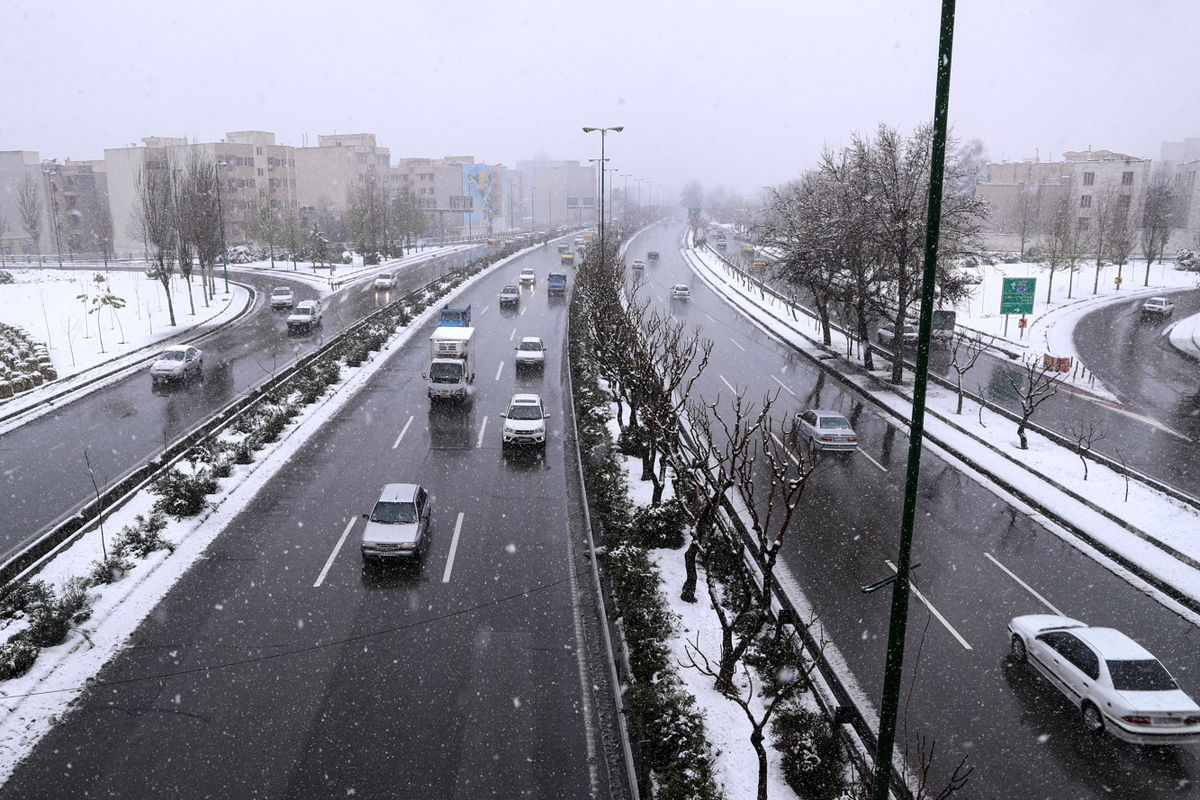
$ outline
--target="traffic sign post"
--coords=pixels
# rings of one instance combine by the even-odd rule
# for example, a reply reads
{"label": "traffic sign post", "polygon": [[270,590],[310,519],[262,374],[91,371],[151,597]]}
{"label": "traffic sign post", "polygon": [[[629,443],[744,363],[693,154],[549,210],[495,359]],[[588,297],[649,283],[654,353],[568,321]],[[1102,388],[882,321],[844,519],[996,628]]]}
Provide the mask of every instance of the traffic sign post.
{"label": "traffic sign post", "polygon": [[[1003,278],[1002,283],[1002,289],[1000,307],[999,312],[1005,316],[1005,336],[1007,336],[1008,322],[1008,315],[1015,314],[1023,315],[1032,313],[1036,278]],[[1025,323],[1023,319],[1021,326],[1023,328]]]}
{"label": "traffic sign post", "polygon": [[1119,275],[1114,278],[1115,288],[1118,292],[1122,283],[1122,277]]}

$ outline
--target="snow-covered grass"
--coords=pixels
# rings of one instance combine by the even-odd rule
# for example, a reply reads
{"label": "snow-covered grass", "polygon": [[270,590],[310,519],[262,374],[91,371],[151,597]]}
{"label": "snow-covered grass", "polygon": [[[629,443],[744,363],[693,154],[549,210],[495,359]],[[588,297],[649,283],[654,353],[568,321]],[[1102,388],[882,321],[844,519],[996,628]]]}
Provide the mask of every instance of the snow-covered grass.
{"label": "snow-covered grass", "polygon": [[[190,306],[187,282],[177,276],[170,282],[177,324],[171,325],[166,295],[159,280],[147,278],[141,270],[104,270],[9,269],[15,282],[0,285],[0,322],[20,327],[45,344],[61,380],[198,327],[218,325],[243,308],[248,297],[245,289],[233,285],[227,296],[218,281],[218,294],[206,305],[198,276],[192,283],[193,314]],[[120,299],[123,307],[102,306],[93,311],[90,299],[106,295]]]}

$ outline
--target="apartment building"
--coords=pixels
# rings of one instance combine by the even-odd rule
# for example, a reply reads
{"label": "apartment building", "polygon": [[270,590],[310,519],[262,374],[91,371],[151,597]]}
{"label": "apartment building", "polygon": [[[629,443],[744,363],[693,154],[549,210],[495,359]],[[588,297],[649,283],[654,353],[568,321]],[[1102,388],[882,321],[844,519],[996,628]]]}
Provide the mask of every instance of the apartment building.
{"label": "apartment building", "polygon": [[137,179],[141,169],[183,169],[194,151],[214,165],[220,178],[221,200],[227,243],[241,243],[253,238],[254,218],[259,208],[288,209],[297,207],[297,176],[296,147],[276,144],[272,133],[261,131],[228,132],[221,142],[191,143],[181,137],[144,137],[143,145],[106,149],[104,158],[110,207],[113,221],[114,247],[119,255],[140,254],[143,250],[138,221]]}
{"label": "apartment building", "polygon": [[1050,217],[1065,201],[1070,204],[1079,232],[1087,239],[1095,229],[1097,216],[1103,208],[1112,208],[1118,214],[1131,214],[1135,226],[1140,223],[1145,192],[1151,177],[1152,161],[1105,150],[1065,151],[1060,162],[1042,162],[1037,159],[988,165],[989,180],[976,186],[976,195],[988,201],[992,211],[989,223],[988,244],[999,249],[1018,250],[1024,237],[1026,247],[1043,230]]}
{"label": "apartment building", "polygon": [[[54,247],[52,222],[47,202],[46,179],[38,151],[0,151],[0,220],[2,224],[0,232],[0,252],[7,256],[14,255],[28,255],[53,251]],[[40,206],[39,222],[36,228],[36,237],[30,235],[24,227],[19,200],[23,186],[29,186],[31,191],[35,192]]]}
{"label": "apartment building", "polygon": [[402,158],[391,168],[392,197],[402,190],[411,190],[419,203],[431,216],[433,234],[440,236],[476,235],[510,230],[515,228],[512,218],[509,172],[505,166],[476,163],[474,156],[449,156],[441,158]]}

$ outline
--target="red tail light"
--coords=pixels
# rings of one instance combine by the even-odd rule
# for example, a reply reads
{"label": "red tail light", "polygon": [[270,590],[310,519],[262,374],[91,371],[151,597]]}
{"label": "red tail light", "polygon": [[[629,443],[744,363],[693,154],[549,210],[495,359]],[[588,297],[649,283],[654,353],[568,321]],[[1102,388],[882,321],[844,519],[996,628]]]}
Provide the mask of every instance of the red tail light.
{"label": "red tail light", "polygon": [[1127,715],[1122,717],[1123,721],[1133,724],[1142,725],[1151,725],[1151,719],[1149,716],[1137,715]]}

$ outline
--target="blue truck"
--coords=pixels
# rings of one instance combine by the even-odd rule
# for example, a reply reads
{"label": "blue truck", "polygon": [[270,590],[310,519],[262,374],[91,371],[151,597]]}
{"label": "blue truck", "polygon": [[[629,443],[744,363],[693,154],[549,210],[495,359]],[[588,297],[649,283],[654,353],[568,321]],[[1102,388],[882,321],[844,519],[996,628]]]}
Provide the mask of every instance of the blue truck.
{"label": "blue truck", "polygon": [[564,295],[566,290],[567,282],[567,275],[563,272],[549,272],[547,278],[547,291],[548,295]]}
{"label": "blue truck", "polygon": [[439,326],[455,327],[471,327],[471,305],[460,308],[452,308],[448,303],[441,312],[439,322]]}

